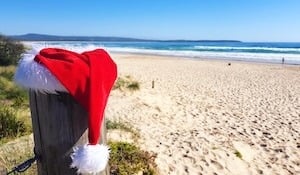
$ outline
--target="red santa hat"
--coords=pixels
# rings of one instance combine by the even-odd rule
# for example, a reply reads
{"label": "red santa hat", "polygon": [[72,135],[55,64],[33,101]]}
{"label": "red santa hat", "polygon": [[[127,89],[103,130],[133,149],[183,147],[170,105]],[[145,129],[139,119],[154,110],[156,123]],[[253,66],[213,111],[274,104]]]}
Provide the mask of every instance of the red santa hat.
{"label": "red santa hat", "polygon": [[58,91],[69,92],[74,98],[88,113],[88,136],[89,144],[74,148],[74,152],[71,154],[72,162],[71,167],[75,167],[78,169],[78,173],[92,173],[99,172],[105,169],[109,156],[109,150],[107,146],[98,144],[101,129],[100,129],[107,100],[112,87],[117,76],[117,69],[116,65],[110,57],[108,53],[102,49],[98,49],[81,53],[81,54],[63,49],[53,48],[46,48],[41,50],[33,56],[33,53],[24,54],[23,58],[21,59],[15,75],[15,79],[16,83],[26,88],[34,89],[44,91],[50,93],[55,93]]}

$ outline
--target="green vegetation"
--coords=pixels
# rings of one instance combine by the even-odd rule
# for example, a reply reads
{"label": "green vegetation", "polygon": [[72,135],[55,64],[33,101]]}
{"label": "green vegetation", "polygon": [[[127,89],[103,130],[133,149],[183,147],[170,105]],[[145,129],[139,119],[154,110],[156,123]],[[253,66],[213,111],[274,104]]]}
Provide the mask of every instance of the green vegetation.
{"label": "green vegetation", "polygon": [[23,90],[16,86],[13,82],[13,77],[15,69],[15,66],[1,67],[0,65],[0,90],[1,88],[0,95],[0,143],[4,143],[8,141],[16,138],[23,135],[29,134],[31,131],[31,126],[29,114],[29,105],[27,92]]}
{"label": "green vegetation", "polygon": [[0,71],[0,76],[10,81],[14,80],[13,79],[14,73],[14,69],[16,69],[12,66],[8,66],[6,67],[2,67]]}
{"label": "green vegetation", "polygon": [[135,91],[140,89],[140,87],[139,82],[138,82],[134,80],[129,76],[128,75],[123,78],[122,77],[118,77],[118,78],[113,88],[114,90],[117,89],[118,89],[122,91],[128,90],[131,91]]}
{"label": "green vegetation", "polygon": [[147,152],[142,151],[136,146],[135,145],[124,142],[110,142],[109,145],[111,150],[109,163],[110,165],[110,171],[112,175],[129,175],[136,174],[140,172],[144,175],[154,175],[155,171],[154,166],[155,168],[154,159],[156,157]]}
{"label": "green vegetation", "polygon": [[13,80],[13,76],[15,71],[15,67],[14,66],[2,67],[0,65],[0,90],[1,88],[0,95],[0,105],[1,103],[1,102],[6,101],[7,104],[11,104],[11,102],[16,103],[20,103],[20,101],[24,103],[17,107],[28,107],[28,97],[27,92],[23,89],[20,88],[14,84]]}
{"label": "green vegetation", "polygon": [[110,120],[107,120],[106,123],[106,128],[109,129],[121,129],[127,131],[131,131],[131,130],[128,126],[123,123],[119,122],[114,122]]}
{"label": "green vegetation", "polygon": [[107,119],[106,124],[107,129],[120,129],[128,132],[132,132],[132,133],[136,131],[130,126],[130,125],[119,122],[111,121],[112,120],[108,120]]}
{"label": "green vegetation", "polygon": [[[110,167],[110,174],[115,175],[130,175],[135,174],[152,175],[157,174],[155,170],[156,164],[155,166],[154,160],[156,156],[155,154],[151,154],[148,152],[143,151],[138,147],[131,143],[123,142],[109,142],[108,144],[111,150],[109,163]],[[106,126],[108,130],[113,130],[115,129],[124,131],[133,134],[133,138],[136,142],[139,137],[139,133],[136,132],[129,124],[118,122],[107,120],[106,122]]]}
{"label": "green vegetation", "polygon": [[140,88],[139,83],[135,81],[130,83],[127,85],[127,88],[133,91],[135,90],[139,90]]}
{"label": "green vegetation", "polygon": [[24,53],[25,49],[25,47],[20,43],[16,41],[10,39],[4,36],[0,35],[0,65],[5,66],[12,65],[16,65],[22,53]]}
{"label": "green vegetation", "polygon": [[238,158],[242,159],[242,155],[237,149],[234,153]]}
{"label": "green vegetation", "polygon": [[0,107],[0,138],[12,137],[16,137],[24,135],[25,131],[26,133],[26,128],[24,122],[21,121],[16,118],[16,115],[14,111],[10,108],[4,107]]}
{"label": "green vegetation", "polygon": [[134,140],[137,140],[140,136],[138,132],[131,126],[129,125],[131,124],[126,124],[121,122],[111,121],[112,120],[107,120],[106,123],[106,128],[109,130],[117,129],[122,130],[126,132],[130,132],[132,135]]}
{"label": "green vegetation", "polygon": [[29,111],[28,107],[29,105],[27,92],[23,90],[16,86],[13,82],[13,78],[15,70],[15,66],[17,63],[21,55],[25,51],[25,47],[20,43],[16,41],[11,40],[4,36],[0,35],[0,143],[4,143],[10,140],[26,134],[30,133],[31,129],[31,126],[29,118]]}

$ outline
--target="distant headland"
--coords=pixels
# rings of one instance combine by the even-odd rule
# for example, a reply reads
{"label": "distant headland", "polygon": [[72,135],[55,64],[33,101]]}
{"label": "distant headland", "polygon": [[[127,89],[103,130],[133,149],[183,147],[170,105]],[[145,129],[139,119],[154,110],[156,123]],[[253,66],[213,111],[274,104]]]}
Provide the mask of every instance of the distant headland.
{"label": "distant headland", "polygon": [[102,36],[66,36],[50,35],[42,34],[28,33],[30,34],[18,35],[11,35],[10,37],[17,40],[26,41],[106,41],[125,42],[157,42],[206,42],[240,42],[242,41],[234,40],[161,40],[141,39],[124,37],[120,37]]}

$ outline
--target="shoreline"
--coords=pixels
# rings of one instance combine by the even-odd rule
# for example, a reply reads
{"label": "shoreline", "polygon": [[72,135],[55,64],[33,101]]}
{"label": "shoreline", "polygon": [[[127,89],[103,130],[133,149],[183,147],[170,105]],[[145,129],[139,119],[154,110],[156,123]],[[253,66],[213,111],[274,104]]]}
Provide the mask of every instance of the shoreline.
{"label": "shoreline", "polygon": [[185,60],[204,61],[214,61],[228,63],[234,62],[237,63],[253,64],[272,65],[291,66],[296,67],[300,67],[300,63],[298,64],[294,64],[284,63],[284,64],[276,62],[259,61],[243,60],[236,60],[228,58],[223,57],[225,58],[201,57],[190,57],[184,56],[168,55],[164,55],[149,53],[135,53],[125,52],[113,51],[109,51],[110,54],[115,55],[126,55],[130,56],[131,55],[135,56],[139,56],[156,57],[160,59],[164,58],[165,59],[176,59]]}
{"label": "shoreline", "polygon": [[[255,174],[262,174],[287,175],[300,173],[300,144],[299,139],[300,129],[300,67],[291,65],[284,66],[277,64],[261,64],[242,62],[234,62],[231,66],[227,65],[228,61],[184,59],[178,58],[161,56],[111,53],[111,57],[116,61],[120,77],[129,76],[140,83],[140,90],[135,92],[128,92],[112,91],[106,110],[106,115],[109,120],[125,122],[133,126],[140,134],[141,138],[138,143],[143,150],[154,152],[158,155],[155,161],[161,174],[205,174],[209,175],[218,174],[226,175]],[[151,88],[154,80],[155,87]]]}
{"label": "shoreline", "polygon": [[[233,46],[229,44],[219,45],[218,44],[210,46],[195,43],[193,44],[183,42],[179,42],[174,44],[166,42],[167,44],[163,42],[148,45],[147,42],[143,44],[141,43],[137,45],[133,42],[85,42],[76,42],[59,41],[55,42],[22,42],[26,45],[28,45],[38,50],[45,47],[57,47],[72,50],[78,52],[82,52],[88,49],[90,50],[100,48],[107,50],[112,53],[131,54],[153,55],[178,57],[196,59],[212,59],[232,61],[260,62],[274,64],[282,64],[282,58],[285,58],[285,64],[300,65],[300,50],[298,45],[293,46],[285,45],[276,45],[276,43],[271,44],[265,43],[266,46],[261,43],[256,46],[254,46],[244,43],[244,45],[237,46]],[[185,45],[181,44],[185,43]]]}

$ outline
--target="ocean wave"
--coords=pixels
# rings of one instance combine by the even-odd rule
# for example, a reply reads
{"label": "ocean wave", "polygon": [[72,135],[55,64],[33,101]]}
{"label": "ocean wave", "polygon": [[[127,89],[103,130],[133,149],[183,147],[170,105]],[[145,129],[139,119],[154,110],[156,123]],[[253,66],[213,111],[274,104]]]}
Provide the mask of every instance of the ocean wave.
{"label": "ocean wave", "polygon": [[80,53],[89,50],[94,50],[99,48],[104,48],[104,46],[102,45],[96,45],[91,43],[87,43],[83,45],[82,43],[74,42],[23,42],[24,45],[31,48],[35,50],[40,50],[44,48],[51,47],[55,47],[69,50]]}
{"label": "ocean wave", "polygon": [[[241,52],[237,51],[229,52],[215,51],[212,49],[208,51],[186,50],[181,49],[181,50],[148,49],[142,48],[135,48],[127,46],[125,47],[118,47],[106,45],[102,43],[80,42],[24,42],[24,44],[35,49],[35,50],[39,50],[46,47],[57,47],[70,50],[75,51],[80,53],[89,50],[93,50],[99,48],[103,48],[111,52],[131,53],[144,54],[160,55],[167,56],[178,56],[188,58],[195,58],[199,59],[203,58],[214,59],[223,59],[232,60],[247,61],[264,62],[281,63],[283,57],[285,59],[285,63],[290,64],[300,64],[300,54],[290,53],[270,53],[248,52]],[[202,46],[201,47],[218,48],[218,49],[222,48],[225,50],[231,48],[226,46],[222,47],[216,46]],[[262,47],[251,47],[249,48],[254,48],[258,49]],[[241,47],[247,49],[250,47]],[[285,48],[277,48],[280,49],[287,49]],[[200,46],[194,46],[199,48]]]}
{"label": "ocean wave", "polygon": [[203,50],[235,50],[241,50],[252,51],[250,50],[257,51],[266,51],[283,52],[299,52],[300,54],[300,48],[286,48],[268,47],[237,47],[219,46],[195,46],[192,48]]}
{"label": "ocean wave", "polygon": [[168,56],[176,56],[192,58],[196,58],[225,59],[235,60],[242,61],[247,61],[266,62],[281,63],[283,57],[285,59],[285,63],[290,64],[300,64],[300,55],[298,54],[282,54],[272,53],[274,54],[268,53],[256,53],[234,52],[219,52],[205,51],[201,52],[197,51],[179,51],[159,50],[143,49],[127,48],[107,48],[109,51],[114,52],[130,53],[147,54],[159,55]]}

